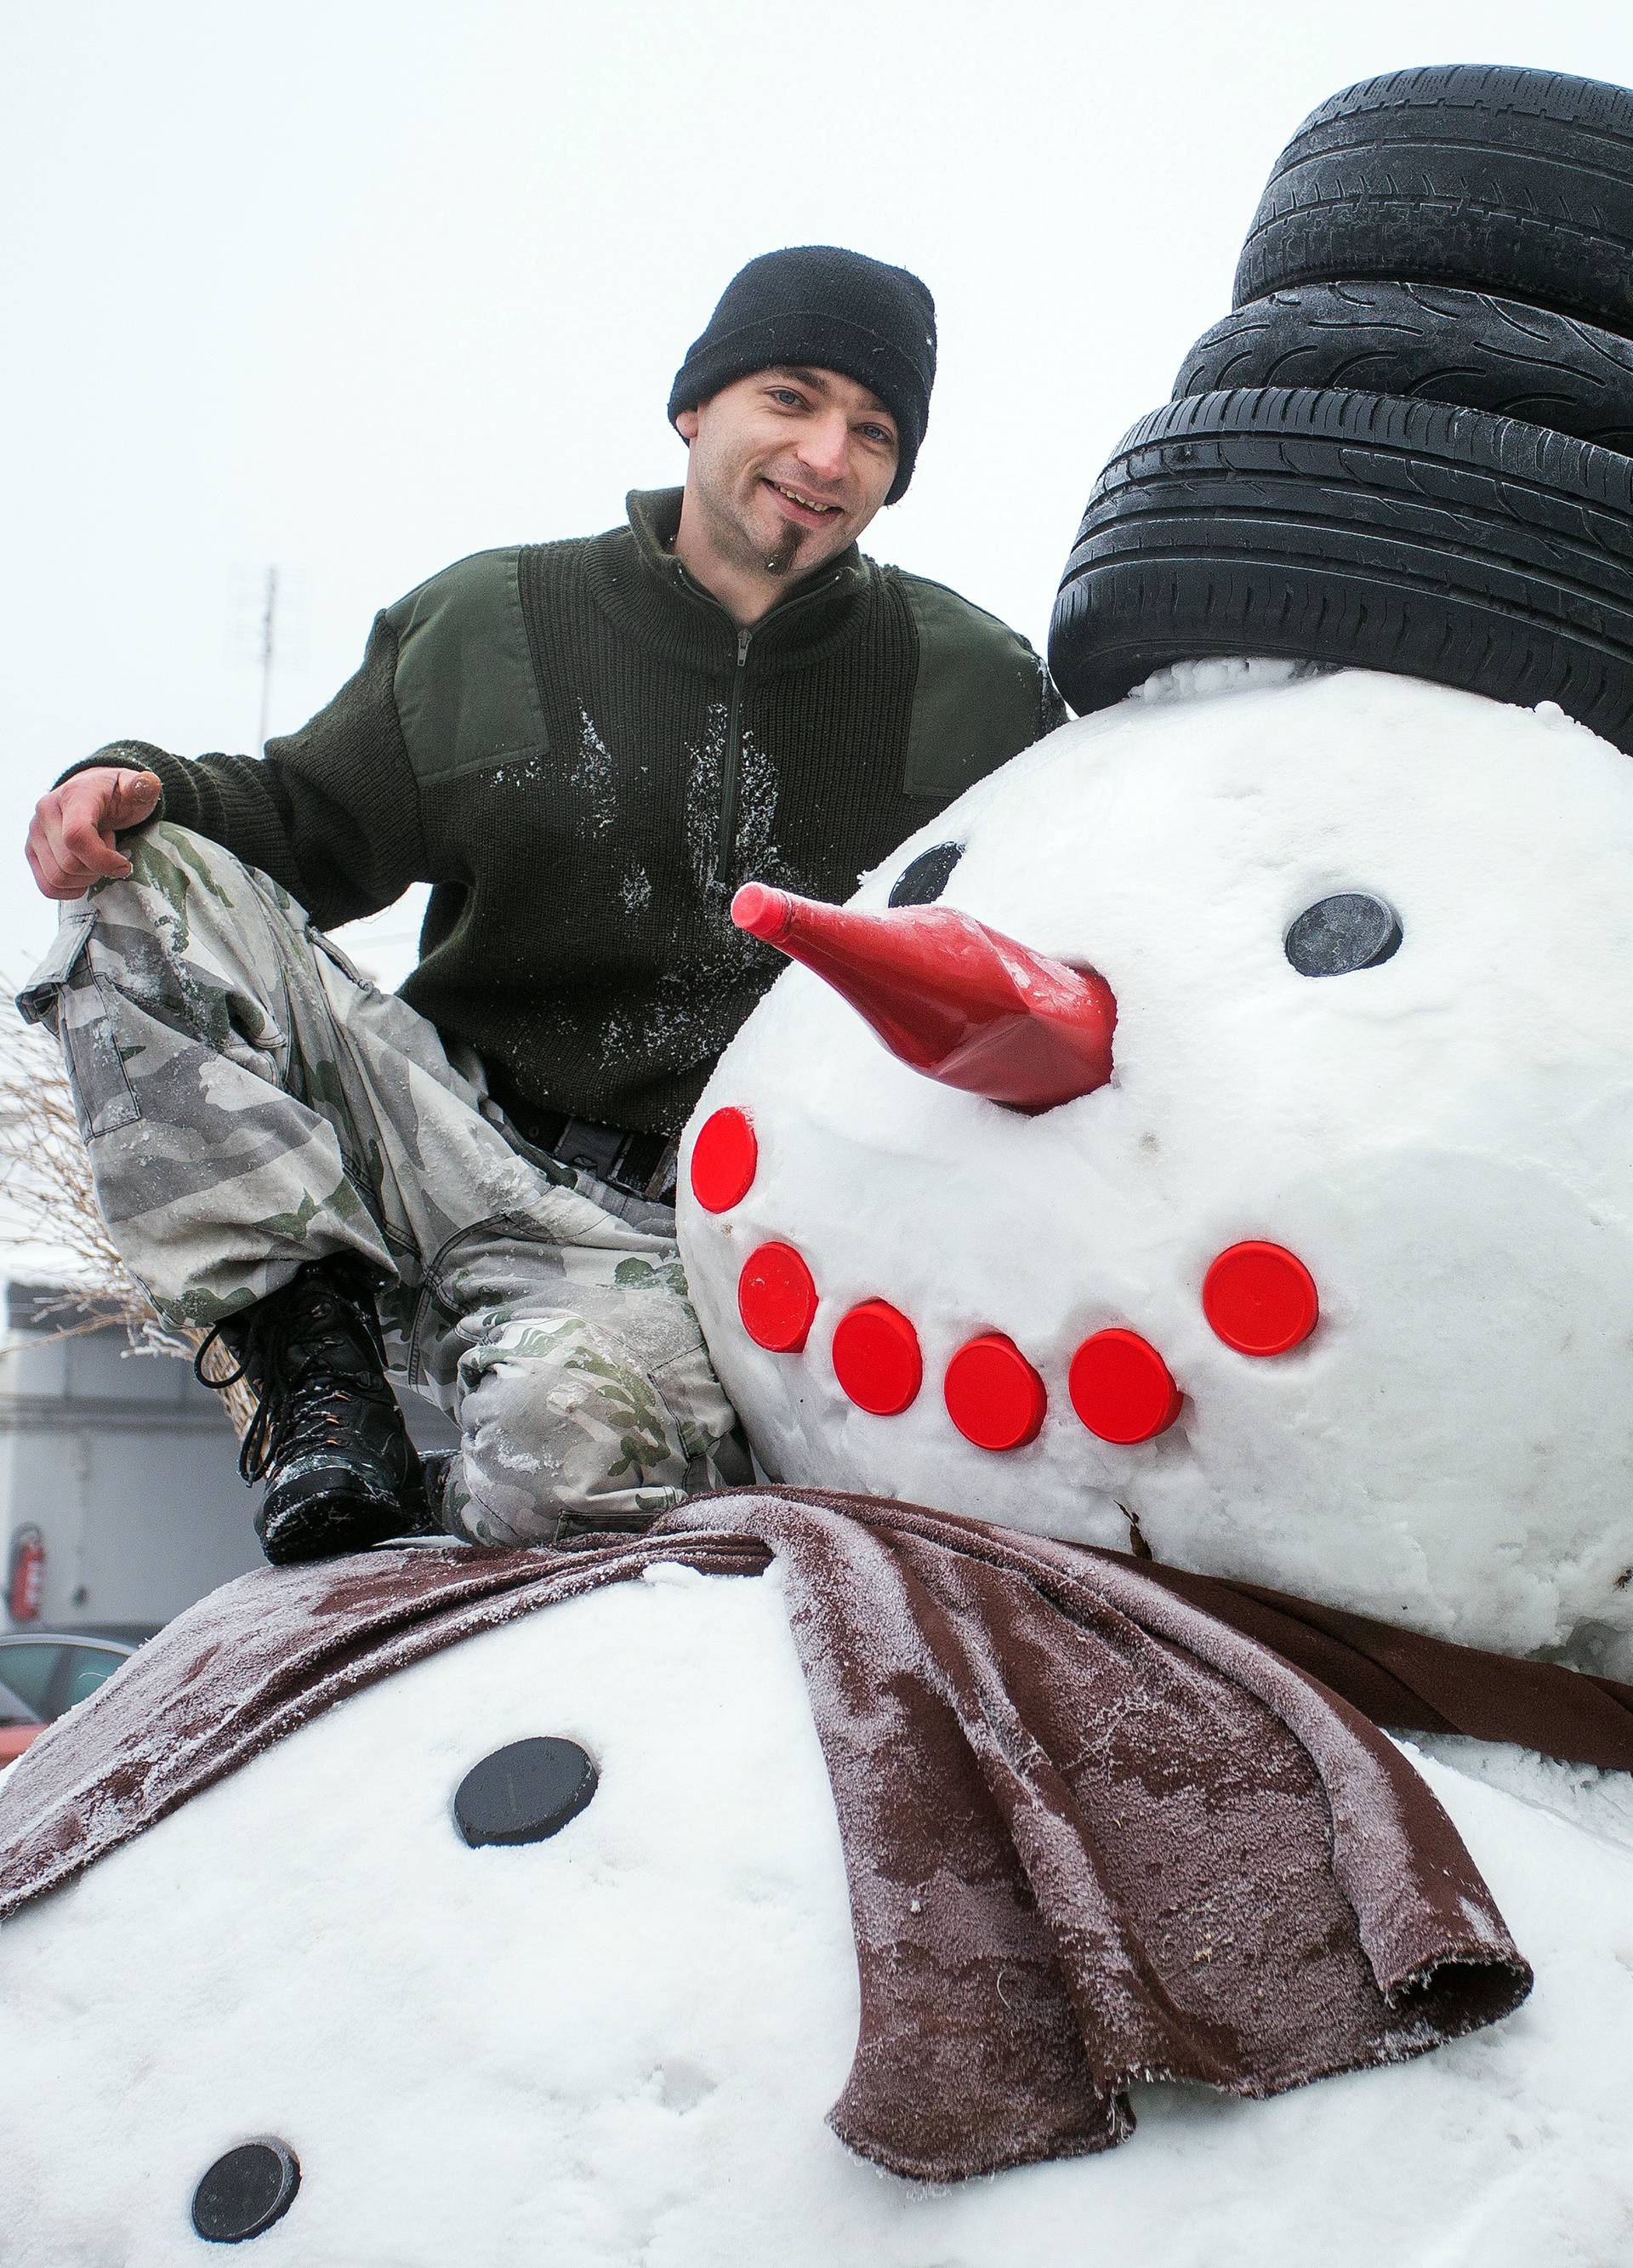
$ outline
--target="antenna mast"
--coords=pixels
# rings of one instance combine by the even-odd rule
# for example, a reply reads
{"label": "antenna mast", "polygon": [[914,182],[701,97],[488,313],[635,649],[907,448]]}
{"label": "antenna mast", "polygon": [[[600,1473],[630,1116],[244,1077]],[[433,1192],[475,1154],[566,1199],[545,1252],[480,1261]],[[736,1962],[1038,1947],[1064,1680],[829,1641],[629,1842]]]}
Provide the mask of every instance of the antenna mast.
{"label": "antenna mast", "polygon": [[275,563],[267,570],[261,632],[261,692],[259,727],[255,747],[258,754],[264,754],[269,721],[269,707],[275,651],[275,636],[278,571]]}

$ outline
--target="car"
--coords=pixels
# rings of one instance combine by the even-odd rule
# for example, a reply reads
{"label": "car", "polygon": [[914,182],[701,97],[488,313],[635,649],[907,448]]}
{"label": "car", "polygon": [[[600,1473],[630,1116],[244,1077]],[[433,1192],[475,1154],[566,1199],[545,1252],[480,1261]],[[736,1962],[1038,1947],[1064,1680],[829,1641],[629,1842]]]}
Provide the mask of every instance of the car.
{"label": "car", "polygon": [[44,1727],[44,1719],[5,1684],[0,1681],[0,1771],[15,1760]]}
{"label": "car", "polygon": [[50,1723],[106,1682],[137,1648],[128,1638],[89,1631],[43,1632],[30,1631],[0,1636],[0,1767],[12,1761]]}

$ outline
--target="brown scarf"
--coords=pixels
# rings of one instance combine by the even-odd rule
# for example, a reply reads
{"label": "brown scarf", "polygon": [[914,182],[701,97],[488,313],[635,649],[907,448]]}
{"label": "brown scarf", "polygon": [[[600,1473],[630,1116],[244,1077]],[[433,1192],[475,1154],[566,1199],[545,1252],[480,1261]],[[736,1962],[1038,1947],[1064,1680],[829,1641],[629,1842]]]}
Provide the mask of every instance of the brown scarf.
{"label": "brown scarf", "polygon": [[593,1539],[564,1551],[410,1548],[243,1577],[178,1618],[98,1694],[42,1735],[0,1786],[0,1916],[60,1885],[346,1695],[464,1637],[671,1560],[711,1574],[755,1575],[776,1557],[846,1849],[863,2010],[855,2063],[829,2121],[846,2144],[899,2173],[939,2181],[1113,2146],[1130,2130],[1129,2083],[1172,2078],[1264,2096],[1335,2072],[1411,2057],[1512,2011],[1532,1978],[1450,1820],[1376,1724],[1474,1733],[1596,1764],[1633,1766],[1633,1689],[1436,1641],[1271,1593],[874,1498],[747,1489],[692,1501],[638,1538]]}

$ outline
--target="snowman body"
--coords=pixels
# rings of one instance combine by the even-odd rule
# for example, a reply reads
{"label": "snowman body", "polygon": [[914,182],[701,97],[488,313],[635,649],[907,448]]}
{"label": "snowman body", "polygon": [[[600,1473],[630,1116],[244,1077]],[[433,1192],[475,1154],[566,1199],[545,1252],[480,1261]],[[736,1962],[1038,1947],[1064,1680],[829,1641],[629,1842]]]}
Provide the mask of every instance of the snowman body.
{"label": "snowman body", "polygon": [[[1633,2218],[1629,2168],[1633,1812],[1622,1780],[1507,1753],[1485,1765],[1504,1786],[1421,1760],[1538,1971],[1534,1993],[1511,2019],[1408,2064],[1350,2074],[1257,2103],[1173,2087],[1135,2089],[1136,2132],[1116,2150],[939,2188],[894,2177],[848,2153],[824,2124],[857,2044],[857,1996],[842,1844],[777,1579],[707,1578],[666,1565],[455,1646],[335,1707],[65,1887],[0,1923],[0,2026],[11,2079],[0,2095],[0,2262],[18,2268],[174,2268],[210,2257],[188,2220],[194,2188],[219,2155],[255,2137],[281,2140],[301,2169],[294,2202],[242,2257],[314,2268],[498,2268],[546,2259],[570,2268],[733,2268],[751,2259],[813,2268],[864,2258],[878,2268],[1066,2268],[1086,2258],[1154,2258],[1168,2268],[1350,2268],[1460,2260],[1596,2268],[1623,2255]],[[452,1814],[461,1777],[497,1748],[541,1733],[581,1742],[600,1773],[593,1800],[549,1841],[517,1848],[467,1848]]]}
{"label": "snowman body", "polygon": [[[1053,959],[1100,972],[1117,1002],[1111,1082],[1033,1116],[929,1079],[887,1053],[853,1008],[805,968],[785,973],[720,1061],[683,1147],[680,1236],[690,1285],[718,1369],[770,1476],[892,1496],[1273,1586],[1467,1643],[1633,1672],[1633,765],[1565,718],[1378,674],[1235,663],[1175,671],[1155,694],[1064,727],[971,791],[862,885],[855,907],[884,910],[894,882],[933,844],[959,850],[942,901]],[[1242,1352],[1211,1325],[1203,1294],[1214,1261],[1245,1242],[1291,1254],[1320,1300],[1316,1328],[1284,1352]],[[1104,1330],[1133,1333],[1161,1359],[1176,1390],[1173,1422],[1144,1441],[1107,1440],[1079,1417],[1070,1389],[1075,1351]],[[1048,1401],[1036,1438],[996,1452],[960,1433],[942,1389],[959,1349],[992,1334],[1019,1351]],[[857,1406],[835,1370],[835,1327],[860,1304],[881,1301],[907,1321],[922,1352],[923,1386],[891,1415]],[[1393,912],[1401,942],[1378,964],[1312,977],[1289,960],[1288,932],[1324,901],[1358,895]],[[756,1344],[739,1306],[744,1263],[770,1242],[799,1254],[819,1301],[802,1348]],[[752,1123],[755,1168],[737,1201],[710,1211],[688,1189],[690,1149],[722,1110]]]}

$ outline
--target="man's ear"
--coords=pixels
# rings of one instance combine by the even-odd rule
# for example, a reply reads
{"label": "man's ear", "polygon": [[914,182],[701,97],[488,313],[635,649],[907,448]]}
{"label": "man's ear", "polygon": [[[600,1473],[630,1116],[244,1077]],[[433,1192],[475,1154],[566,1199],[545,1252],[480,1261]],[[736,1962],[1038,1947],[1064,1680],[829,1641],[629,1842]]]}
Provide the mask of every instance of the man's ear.
{"label": "man's ear", "polygon": [[695,407],[680,411],[674,420],[675,429],[688,444],[695,438],[699,427],[699,412]]}

